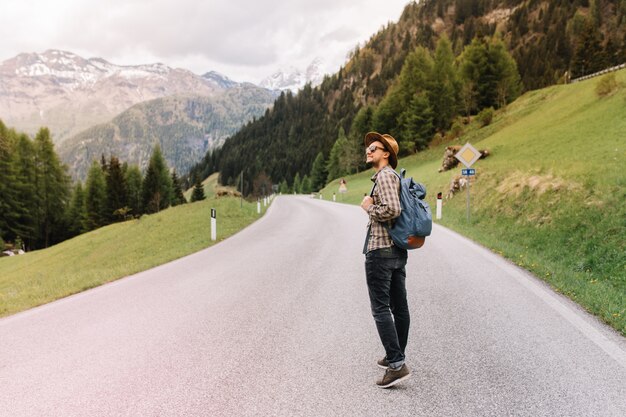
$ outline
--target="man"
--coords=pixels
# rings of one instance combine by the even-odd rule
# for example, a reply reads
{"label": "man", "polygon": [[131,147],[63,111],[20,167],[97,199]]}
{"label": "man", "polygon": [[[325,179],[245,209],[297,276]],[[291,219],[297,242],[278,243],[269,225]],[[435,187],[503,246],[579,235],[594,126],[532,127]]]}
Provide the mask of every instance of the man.
{"label": "man", "polygon": [[407,251],[395,246],[386,228],[393,224],[393,220],[400,215],[401,210],[399,194],[400,190],[400,180],[393,170],[397,165],[398,144],[392,136],[371,131],[365,135],[366,160],[376,171],[372,178],[374,185],[371,195],[364,197],[361,206],[369,215],[368,231],[364,247],[366,276],[372,312],[381,341],[385,350],[386,356],[377,362],[379,367],[385,369],[385,375],[375,383],[382,388],[388,388],[410,377],[410,371],[405,362],[405,350],[407,343],[410,320],[405,283],[406,273]]}

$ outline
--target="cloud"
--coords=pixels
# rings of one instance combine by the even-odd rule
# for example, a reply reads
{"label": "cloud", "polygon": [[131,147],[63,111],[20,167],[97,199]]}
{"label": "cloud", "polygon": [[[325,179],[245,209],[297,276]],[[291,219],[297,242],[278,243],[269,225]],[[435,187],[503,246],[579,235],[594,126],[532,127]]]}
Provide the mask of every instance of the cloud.
{"label": "cloud", "polygon": [[2,2],[0,9],[4,24],[0,26],[0,37],[5,40],[0,45],[0,60],[7,59],[21,52],[39,52],[53,48],[64,49],[89,57],[98,56],[117,64],[138,64],[158,61],[172,66],[188,68],[197,73],[216,70],[224,73],[232,78],[257,82],[277,69],[291,65],[303,67],[319,56],[329,63],[329,70],[336,70],[344,62],[347,52],[359,42],[363,42],[389,20],[397,20],[407,0],[363,0],[356,2],[349,0],[294,0],[288,1],[266,0],[111,0],[104,2],[81,0],[26,0],[22,2]]}

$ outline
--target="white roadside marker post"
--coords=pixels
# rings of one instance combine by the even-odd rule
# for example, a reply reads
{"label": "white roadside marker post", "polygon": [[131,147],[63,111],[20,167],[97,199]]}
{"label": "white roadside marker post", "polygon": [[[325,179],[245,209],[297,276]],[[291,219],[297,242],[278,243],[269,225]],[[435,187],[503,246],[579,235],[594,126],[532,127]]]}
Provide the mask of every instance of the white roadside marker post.
{"label": "white roadside marker post", "polygon": [[211,239],[212,241],[216,241],[217,235],[216,214],[216,209],[212,208],[211,209]]}
{"label": "white roadside marker post", "polygon": [[442,217],[442,194],[440,191],[437,195],[436,212],[436,219],[441,219]]}
{"label": "white roadside marker post", "polygon": [[260,214],[261,212],[261,206],[260,199],[257,199],[257,213]]}
{"label": "white roadside marker post", "polygon": [[336,195],[337,194],[333,193],[333,202],[336,202]]}

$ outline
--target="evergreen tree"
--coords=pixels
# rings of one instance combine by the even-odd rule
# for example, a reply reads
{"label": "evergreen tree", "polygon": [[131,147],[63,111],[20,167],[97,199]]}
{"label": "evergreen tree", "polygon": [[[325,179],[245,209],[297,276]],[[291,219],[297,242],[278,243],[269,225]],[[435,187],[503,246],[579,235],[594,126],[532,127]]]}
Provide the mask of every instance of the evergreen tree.
{"label": "evergreen tree", "polygon": [[[400,117],[406,111],[409,106],[414,94],[431,90],[433,68],[434,64],[429,51],[422,47],[418,47],[408,55],[403,65],[398,79],[376,109],[373,118],[374,129],[382,133],[388,133],[395,137],[398,141],[403,142],[410,141],[412,138],[402,138],[405,130],[401,123]],[[400,150],[401,154],[405,154],[411,150],[401,148]]]}
{"label": "evergreen tree", "polygon": [[404,109],[403,96],[400,89],[397,85],[392,86],[390,91],[381,101],[374,111],[372,119],[372,124],[373,130],[383,133],[388,133],[395,137],[399,137],[399,130],[397,124],[397,117],[401,114]]}
{"label": "evergreen tree", "polygon": [[494,104],[489,99],[487,93],[489,89],[488,81],[489,75],[487,74],[488,68],[488,53],[486,43],[475,38],[471,43],[465,47],[460,59],[460,74],[463,80],[464,85],[468,85],[472,86],[471,92],[467,91],[467,86],[464,92],[467,96],[475,96],[476,106],[471,108],[469,112],[475,112],[478,108],[487,107]]}
{"label": "evergreen tree", "polygon": [[86,220],[83,228],[88,231],[97,229],[107,223],[107,202],[106,181],[105,176],[100,165],[94,160],[88,174],[86,184],[86,194],[85,198]]}
{"label": "evergreen tree", "polygon": [[349,151],[349,143],[344,130],[340,128],[338,137],[331,150],[326,167],[328,174],[326,180],[328,182],[345,175],[349,174],[349,167],[351,164],[348,153]]}
{"label": "evergreen tree", "polygon": [[433,112],[428,99],[425,93],[417,93],[411,101],[405,112],[403,112],[400,118],[400,124],[402,127],[402,139],[399,144],[400,149],[403,154],[416,152],[426,148],[434,133],[433,124]]}
{"label": "evergreen tree", "polygon": [[195,183],[192,194],[191,198],[191,202],[193,202],[205,200],[206,197],[204,191],[204,187],[201,182],[199,178],[200,177],[197,177]]}
{"label": "evergreen tree", "polygon": [[70,236],[75,236],[83,233],[87,231],[86,227],[87,223],[86,206],[85,201],[86,197],[81,182],[78,182],[74,189],[70,206],[68,213],[68,217],[69,232]]}
{"label": "evergreen tree", "polygon": [[433,78],[429,95],[429,100],[432,104],[433,116],[433,124],[436,129],[443,131],[448,129],[457,112],[460,86],[454,65],[454,56],[450,42],[444,34],[439,41],[435,52]]}
{"label": "evergreen tree", "polygon": [[137,216],[141,214],[142,198],[142,176],[139,167],[135,165],[130,165],[125,172],[125,180],[127,187],[127,200],[126,205],[132,215]]}
{"label": "evergreen tree", "polygon": [[493,66],[494,70],[496,97],[496,108],[500,108],[513,101],[519,96],[522,88],[519,74],[516,62],[508,52],[503,41],[496,37],[490,42],[488,55],[489,59]]}
{"label": "evergreen tree", "polygon": [[432,76],[434,68],[434,62],[430,53],[425,47],[419,47],[408,55],[402,67],[399,77],[399,86],[402,96],[402,103],[405,107],[411,101],[415,93],[429,91],[432,87]]}
{"label": "evergreen tree", "polygon": [[505,44],[497,37],[491,40],[483,39],[474,39],[471,44],[466,47],[460,59],[460,73],[465,85],[462,93],[466,102],[472,101],[469,97],[476,99],[476,106],[470,110],[474,111],[489,107],[499,108],[517,97],[521,89],[520,79],[515,62],[506,50]]}
{"label": "evergreen tree", "polygon": [[171,180],[173,188],[171,206],[175,206],[186,203],[186,200],[183,193],[179,178],[178,178],[175,170],[172,171]]}
{"label": "evergreen tree", "polygon": [[577,41],[573,59],[572,60],[571,68],[572,78],[575,78],[594,73],[603,69],[605,65],[601,43],[600,34],[597,28],[587,19],[583,30]]}
{"label": "evergreen tree", "polygon": [[143,211],[146,213],[154,213],[169,207],[171,201],[172,187],[171,179],[168,170],[167,165],[162,155],[160,147],[157,143],[154,148],[142,186],[143,204]]}
{"label": "evergreen tree", "polygon": [[350,171],[352,173],[359,172],[367,167],[364,156],[364,138],[367,133],[374,130],[373,123],[373,117],[374,111],[371,106],[364,106],[359,111],[353,120],[350,130],[349,140],[351,149],[350,154],[354,157]]}
{"label": "evergreen tree", "polygon": [[299,173],[296,173],[293,184],[293,191],[295,194],[299,194],[302,193],[301,178]]}
{"label": "evergreen tree", "polygon": [[289,187],[286,180],[282,180],[279,186],[279,192],[282,194],[289,194],[290,192]]}
{"label": "evergreen tree", "polygon": [[602,24],[602,20],[601,1],[599,0],[590,0],[589,2],[589,6],[591,13],[591,20],[595,28],[600,28]]}
{"label": "evergreen tree", "polygon": [[308,175],[306,175],[302,178],[301,185],[301,193],[304,194],[309,194],[312,192],[311,181]]}
{"label": "evergreen tree", "polygon": [[20,213],[24,211],[24,207],[19,200],[18,192],[15,187],[18,178],[15,172],[15,166],[13,161],[15,144],[15,134],[9,131],[0,120],[0,171],[2,174],[0,181],[0,236],[9,239],[14,239],[18,234],[20,217]]}
{"label": "evergreen tree", "polygon": [[28,249],[34,244],[36,238],[35,221],[35,209],[37,206],[36,183],[35,152],[34,142],[25,134],[19,134],[17,140],[14,158],[18,201],[21,202],[23,210],[20,215],[19,220],[19,230],[15,231],[23,240]]}
{"label": "evergreen tree", "polygon": [[107,210],[106,215],[109,222],[124,220],[124,214],[128,211],[127,206],[127,201],[128,201],[126,180],[117,157],[111,156],[108,166],[108,172],[106,176]]}
{"label": "evergreen tree", "polygon": [[327,174],[326,169],[326,164],[324,156],[322,152],[319,152],[313,163],[310,175],[311,181],[311,186],[313,191],[318,191],[324,187],[326,183]]}
{"label": "evergreen tree", "polygon": [[68,203],[70,180],[66,172],[66,167],[61,164],[57,155],[54,150],[54,146],[50,137],[50,131],[46,128],[41,128],[35,137],[36,163],[36,186],[37,202],[36,223],[39,239],[39,245],[45,247],[60,240],[59,236],[63,231],[65,209]]}

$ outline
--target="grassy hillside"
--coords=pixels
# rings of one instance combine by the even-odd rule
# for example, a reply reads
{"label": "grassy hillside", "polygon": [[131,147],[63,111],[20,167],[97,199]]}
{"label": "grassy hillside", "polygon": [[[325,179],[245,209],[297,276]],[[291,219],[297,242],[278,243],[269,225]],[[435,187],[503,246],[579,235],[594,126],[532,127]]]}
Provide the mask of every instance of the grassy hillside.
{"label": "grassy hillside", "polygon": [[[217,194],[219,192],[236,197],[241,195],[234,187],[222,186],[218,183],[219,173],[214,173],[208,177],[202,182],[204,193],[207,198],[214,198]],[[184,197],[190,202],[193,191],[193,187],[184,192]]]}
{"label": "grassy hillside", "polygon": [[[529,92],[498,114],[491,125],[481,128],[474,122],[467,126],[466,133],[456,140],[431,147],[428,151],[401,160],[398,166],[406,168],[409,175],[426,184],[429,193],[428,200],[434,210],[437,192],[446,195],[453,177],[460,174],[461,167],[438,174],[445,147],[469,142],[479,149],[489,149],[493,155],[474,164],[478,175],[471,187],[471,223],[467,223],[465,191],[444,202],[442,225],[449,227],[493,249],[546,281],[557,291],[563,293],[626,335],[626,70],[614,73],[620,86],[608,96],[600,97],[594,92],[601,78]],[[346,202],[358,204],[371,186],[370,178],[372,171],[347,178],[349,192],[343,197]],[[336,180],[322,191],[329,196],[339,188]]]}
{"label": "grassy hillside", "polygon": [[255,204],[244,202],[242,209],[238,198],[211,198],[203,201],[171,208],[150,216],[143,216],[139,219],[110,225],[82,235],[47,249],[33,252],[20,256],[0,258],[0,317],[61,298],[173,260],[210,246],[214,243],[210,239],[210,208],[216,208],[218,219],[218,241],[232,235],[258,218]]}

